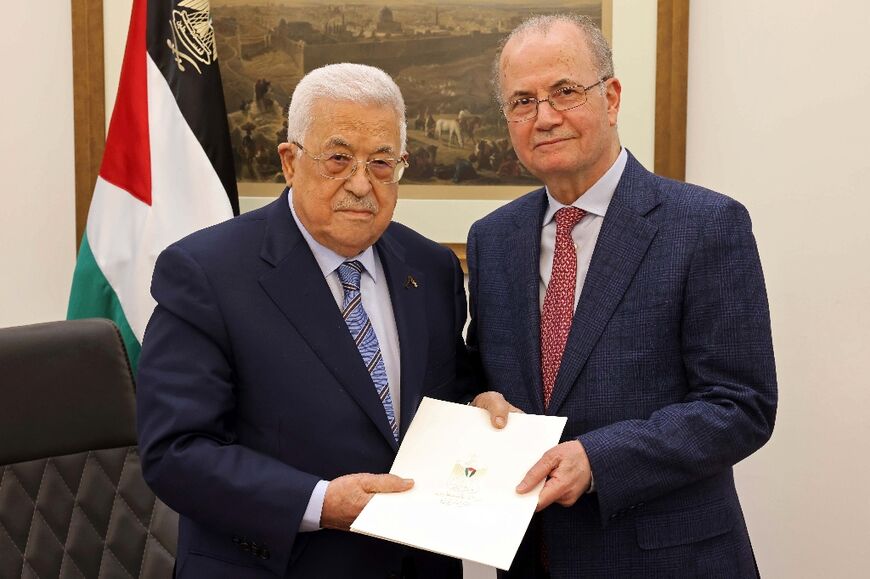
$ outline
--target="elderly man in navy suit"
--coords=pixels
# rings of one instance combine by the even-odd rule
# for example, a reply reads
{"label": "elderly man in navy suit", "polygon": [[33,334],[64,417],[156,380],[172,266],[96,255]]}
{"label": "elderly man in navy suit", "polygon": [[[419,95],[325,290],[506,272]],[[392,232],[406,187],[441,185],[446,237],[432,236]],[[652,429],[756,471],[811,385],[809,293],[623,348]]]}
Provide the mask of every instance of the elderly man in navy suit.
{"label": "elderly man in navy suit", "polygon": [[529,19],[510,34],[497,59],[497,93],[518,159],[547,186],[529,193],[477,222],[469,232],[468,253],[472,321],[468,337],[491,392],[479,395],[474,402],[501,418],[510,405],[522,411],[568,417],[563,442],[545,453],[517,488],[524,493],[546,478],[535,519],[508,576],[566,578],[670,577],[729,578],[755,577],[758,573],[733,479],[732,466],[762,446],[771,435],[775,416],[776,384],[767,299],[759,258],[746,208],[730,198],[696,186],[661,178],[645,170],[620,144],[616,126],[622,85],[614,75],[610,50],[600,31],[585,18],[549,16]]}
{"label": "elderly man in navy suit", "polygon": [[460,575],[460,562],[346,531],[374,493],[407,491],[413,483],[388,474],[400,441],[424,395],[450,400],[468,398],[461,376],[466,354],[462,331],[467,316],[463,277],[457,258],[450,251],[391,220],[406,159],[405,106],[397,85],[382,70],[344,63],[311,71],[296,87],[288,113],[288,141],[278,147],[288,188],[268,206],[189,236],[166,249],[157,260],[151,291],[158,304],[145,334],[138,375],[138,423],[144,476],[158,496],[181,514],[176,577],[193,579],[330,578],[448,578]]}

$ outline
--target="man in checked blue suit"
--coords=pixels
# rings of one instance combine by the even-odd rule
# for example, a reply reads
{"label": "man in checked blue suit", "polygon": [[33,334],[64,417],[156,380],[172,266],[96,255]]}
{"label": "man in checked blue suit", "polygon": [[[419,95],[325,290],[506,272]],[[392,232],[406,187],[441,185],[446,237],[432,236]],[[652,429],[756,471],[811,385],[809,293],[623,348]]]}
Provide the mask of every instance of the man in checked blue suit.
{"label": "man in checked blue suit", "polygon": [[510,405],[524,412],[568,417],[562,443],[545,453],[517,488],[524,493],[546,478],[536,516],[507,577],[530,578],[747,578],[758,574],[731,467],[763,445],[771,435],[775,416],[776,384],[767,299],[758,253],[746,209],[730,198],[696,186],[661,178],[645,170],[620,144],[616,126],[622,86],[614,76],[610,50],[599,30],[587,19],[553,16],[532,19],[519,26],[504,44],[497,61],[497,93],[518,159],[547,186],[516,200],[473,225],[468,242],[471,314],[469,344],[481,365],[489,391],[474,400],[497,416]]}
{"label": "man in checked blue suit", "polygon": [[460,562],[349,532],[348,527],[374,493],[407,491],[413,483],[388,474],[400,441],[424,395],[453,401],[466,397],[466,384],[458,378],[467,359],[462,333],[467,313],[462,272],[454,253],[391,220],[406,159],[405,107],[398,87],[382,70],[344,63],[315,70],[299,81],[288,112],[288,142],[278,146],[288,189],[272,204],[189,236],[166,249],[157,261],[151,289],[157,305],[145,335],[138,374],[138,424],[144,476],[159,497],[181,514],[176,576],[185,579],[247,579],[277,577],[313,579],[452,578],[461,575]]}

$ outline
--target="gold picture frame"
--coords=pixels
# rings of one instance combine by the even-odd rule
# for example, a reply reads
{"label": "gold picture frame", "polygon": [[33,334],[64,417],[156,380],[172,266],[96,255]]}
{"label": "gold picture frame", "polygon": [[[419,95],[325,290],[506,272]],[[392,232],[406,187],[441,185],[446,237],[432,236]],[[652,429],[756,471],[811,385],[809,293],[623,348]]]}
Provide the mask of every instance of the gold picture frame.
{"label": "gold picture frame", "polygon": [[[76,189],[76,240],[81,239],[94,186],[98,174],[105,138],[105,93],[103,31],[103,0],[72,0],[72,14]],[[655,171],[662,175],[683,180],[685,171],[685,141],[689,0],[657,0],[655,119]],[[418,185],[402,187],[401,199],[422,200],[443,203],[447,215],[455,204],[467,199],[482,200],[503,200],[513,198],[529,190],[529,186],[471,186],[467,189],[460,185],[447,187]],[[612,24],[611,0],[603,3],[602,22],[605,32]],[[255,184],[268,196],[274,197],[281,186],[269,183]],[[464,253],[461,241],[457,239],[442,239],[432,237]],[[264,194],[256,191],[245,191],[258,196]],[[427,187],[438,191],[427,191]]]}

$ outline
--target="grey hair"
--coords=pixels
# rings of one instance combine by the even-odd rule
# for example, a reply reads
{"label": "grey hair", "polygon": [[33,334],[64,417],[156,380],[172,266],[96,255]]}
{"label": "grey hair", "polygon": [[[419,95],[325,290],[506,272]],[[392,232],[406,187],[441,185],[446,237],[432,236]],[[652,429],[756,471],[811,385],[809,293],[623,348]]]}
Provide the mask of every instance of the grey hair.
{"label": "grey hair", "polygon": [[395,111],[399,125],[401,152],[405,152],[407,136],[406,111],[405,104],[399,88],[391,77],[381,69],[366,65],[350,63],[341,63],[324,66],[311,71],[300,80],[293,93],[287,115],[288,124],[287,137],[288,142],[302,142],[314,120],[312,112],[316,103],[325,100],[391,107]]}
{"label": "grey hair", "polygon": [[[501,84],[500,69],[501,56],[506,45],[513,39],[528,33],[536,33],[545,36],[555,24],[566,24],[575,26],[578,30],[584,34],[599,79],[612,77],[614,73],[612,51],[602,31],[591,18],[582,15],[563,13],[547,15],[535,15],[526,19],[513,29],[510,34],[501,41],[498,47],[492,70],[492,84],[497,102],[501,103],[502,88]],[[607,90],[603,83],[600,87],[602,94]]]}

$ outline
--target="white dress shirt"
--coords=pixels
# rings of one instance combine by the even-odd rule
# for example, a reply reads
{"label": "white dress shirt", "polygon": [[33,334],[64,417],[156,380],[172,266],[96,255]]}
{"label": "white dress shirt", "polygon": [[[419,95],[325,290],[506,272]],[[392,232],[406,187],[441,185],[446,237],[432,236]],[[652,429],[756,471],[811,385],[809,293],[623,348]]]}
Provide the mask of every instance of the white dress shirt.
{"label": "white dress shirt", "polygon": [[[365,267],[360,280],[360,289],[362,304],[375,332],[382,354],[395,416],[398,424],[400,413],[401,394],[400,389],[400,347],[395,319],[385,275],[381,262],[374,247],[369,247],[357,256],[346,258],[336,253],[315,240],[300,221],[293,206],[291,189],[288,196],[292,217],[312,252],[323,274],[339,310],[343,306],[344,293],[337,269],[343,262],[357,260]],[[321,480],[315,487],[299,528],[301,532],[319,530],[323,503],[328,482]]]}
{"label": "white dress shirt", "polygon": [[[571,232],[577,255],[577,263],[574,305],[575,310],[579,300],[605,214],[625,167],[627,160],[627,151],[623,148],[617,158],[605,174],[571,205],[587,212]],[[566,206],[555,199],[547,189],[549,204],[544,216],[541,235],[539,298],[539,306],[542,310],[547,287],[551,278],[555,248],[556,226],[554,216],[557,211]]]}

